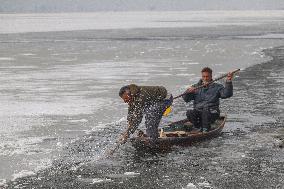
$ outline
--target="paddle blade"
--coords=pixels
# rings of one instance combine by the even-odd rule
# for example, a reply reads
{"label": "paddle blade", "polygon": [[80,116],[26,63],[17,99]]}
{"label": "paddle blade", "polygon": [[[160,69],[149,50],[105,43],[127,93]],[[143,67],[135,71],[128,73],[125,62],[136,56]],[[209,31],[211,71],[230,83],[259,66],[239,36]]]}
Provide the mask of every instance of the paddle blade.
{"label": "paddle blade", "polygon": [[171,109],[173,108],[169,107],[164,111],[163,116],[168,116],[168,114],[173,110]]}

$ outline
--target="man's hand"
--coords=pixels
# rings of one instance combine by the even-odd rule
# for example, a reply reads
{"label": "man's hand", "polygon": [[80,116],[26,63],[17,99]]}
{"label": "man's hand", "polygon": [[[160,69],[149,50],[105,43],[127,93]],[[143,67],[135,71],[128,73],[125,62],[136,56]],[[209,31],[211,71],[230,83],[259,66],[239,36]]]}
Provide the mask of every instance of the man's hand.
{"label": "man's hand", "polygon": [[193,87],[191,87],[187,89],[186,92],[189,93],[195,93],[196,91],[197,90]]}
{"label": "man's hand", "polygon": [[231,81],[233,77],[234,74],[231,72],[229,72],[227,76],[227,80],[226,78],[227,81]]}

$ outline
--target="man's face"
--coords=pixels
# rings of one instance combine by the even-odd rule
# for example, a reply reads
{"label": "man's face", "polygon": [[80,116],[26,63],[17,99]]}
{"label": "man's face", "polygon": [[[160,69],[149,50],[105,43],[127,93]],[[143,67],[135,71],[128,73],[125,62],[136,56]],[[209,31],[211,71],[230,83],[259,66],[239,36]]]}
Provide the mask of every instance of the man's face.
{"label": "man's face", "polygon": [[130,93],[126,91],[126,93],[125,91],[121,97],[125,103],[130,103],[131,99]]}
{"label": "man's face", "polygon": [[212,74],[211,74],[208,72],[202,72],[202,79],[204,83],[207,83],[211,81],[212,79]]}

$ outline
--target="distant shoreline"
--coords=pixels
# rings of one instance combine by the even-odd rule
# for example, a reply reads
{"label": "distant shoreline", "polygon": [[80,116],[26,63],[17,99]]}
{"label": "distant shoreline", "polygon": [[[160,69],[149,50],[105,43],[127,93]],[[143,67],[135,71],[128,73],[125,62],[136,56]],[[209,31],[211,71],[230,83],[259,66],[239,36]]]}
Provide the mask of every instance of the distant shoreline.
{"label": "distant shoreline", "polygon": [[238,26],[247,26],[247,27],[265,24],[274,25],[278,25],[283,22],[284,10],[276,10],[240,11],[236,10],[230,11],[217,11],[212,10],[208,11],[137,11],[135,12],[131,11],[117,12],[113,11],[107,12],[95,12],[49,13],[0,13],[0,34],[18,33],[39,32],[66,31],[95,30],[133,29],[172,28],[195,28],[199,27],[203,28],[207,28],[223,26],[231,27]]}
{"label": "distant shoreline", "polygon": [[32,11],[0,11],[0,15],[3,14],[70,14],[79,13],[77,14],[88,13],[104,13],[102,12],[110,13],[114,13],[133,12],[261,12],[282,11],[284,11],[284,7],[283,9],[248,9],[244,10],[238,9],[229,9],[225,10],[211,9],[189,10],[145,10],[106,10],[86,11],[48,11],[44,12]]}

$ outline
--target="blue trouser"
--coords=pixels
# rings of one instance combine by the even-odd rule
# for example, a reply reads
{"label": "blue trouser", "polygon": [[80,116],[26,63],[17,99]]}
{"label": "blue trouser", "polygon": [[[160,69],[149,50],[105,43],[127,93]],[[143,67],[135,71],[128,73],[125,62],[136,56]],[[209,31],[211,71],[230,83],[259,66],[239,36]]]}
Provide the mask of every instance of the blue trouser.
{"label": "blue trouser", "polygon": [[145,120],[146,132],[147,136],[154,140],[155,140],[159,137],[158,128],[160,122],[162,118],[163,112],[165,108],[164,102],[156,102],[158,103],[151,104],[146,106],[144,110],[145,114]]}

